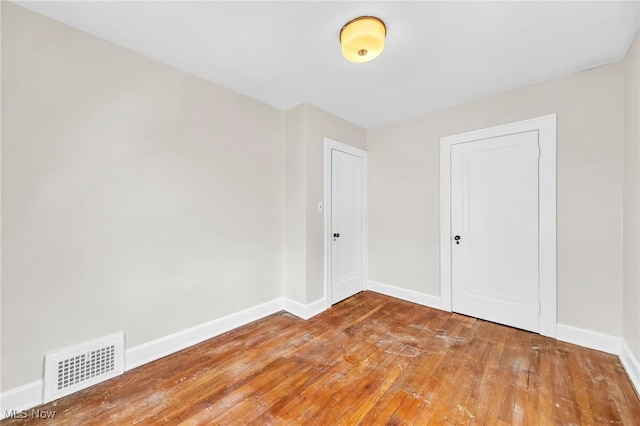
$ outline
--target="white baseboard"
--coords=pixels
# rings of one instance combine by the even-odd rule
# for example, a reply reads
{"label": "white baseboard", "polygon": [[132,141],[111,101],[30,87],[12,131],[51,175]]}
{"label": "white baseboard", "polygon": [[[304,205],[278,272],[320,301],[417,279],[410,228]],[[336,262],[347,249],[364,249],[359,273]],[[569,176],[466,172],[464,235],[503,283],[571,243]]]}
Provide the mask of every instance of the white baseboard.
{"label": "white baseboard", "polygon": [[[222,317],[200,325],[183,330],[137,346],[127,349],[125,356],[125,372],[132,369],[176,352],[280,311],[285,310],[296,316],[306,320],[324,311],[326,307],[323,299],[317,301],[307,305],[285,298],[280,298]],[[0,394],[0,419],[10,416],[12,412],[16,414],[20,412],[43,404],[43,380],[40,380],[9,390]]]}
{"label": "white baseboard", "polygon": [[125,370],[129,370],[199,343],[241,326],[275,313],[283,309],[282,300],[277,299],[211,321],[131,348],[126,350]]}
{"label": "white baseboard", "polygon": [[616,355],[620,355],[621,347],[621,338],[598,332],[580,328],[563,324],[557,324],[557,340],[558,340]]}
{"label": "white baseboard", "polygon": [[624,340],[622,340],[621,347],[620,360],[637,392],[640,396],[640,361],[634,355]]}
{"label": "white baseboard", "polygon": [[366,289],[403,300],[408,301],[436,309],[442,309],[440,297],[414,291],[370,280]]}
{"label": "white baseboard", "polygon": [[320,299],[307,305],[298,302],[287,298],[283,298],[283,306],[286,311],[302,319],[307,320],[316,315],[326,310],[325,301],[324,299]]}
{"label": "white baseboard", "polygon": [[44,383],[43,380],[38,380],[33,382],[7,391],[0,394],[0,420],[10,416],[13,412],[14,416],[18,413],[42,404],[43,400]]}

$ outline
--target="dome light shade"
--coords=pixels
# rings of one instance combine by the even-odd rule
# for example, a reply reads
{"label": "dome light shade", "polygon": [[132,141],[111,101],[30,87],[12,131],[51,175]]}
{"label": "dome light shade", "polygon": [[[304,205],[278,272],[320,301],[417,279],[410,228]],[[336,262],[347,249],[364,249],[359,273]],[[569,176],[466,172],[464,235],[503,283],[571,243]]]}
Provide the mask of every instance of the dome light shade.
{"label": "dome light shade", "polygon": [[363,16],[355,19],[344,25],[340,33],[340,40],[342,48],[342,53],[345,58],[350,61],[360,63],[371,61],[380,55],[384,48],[386,32],[386,26],[380,19],[370,16]]}

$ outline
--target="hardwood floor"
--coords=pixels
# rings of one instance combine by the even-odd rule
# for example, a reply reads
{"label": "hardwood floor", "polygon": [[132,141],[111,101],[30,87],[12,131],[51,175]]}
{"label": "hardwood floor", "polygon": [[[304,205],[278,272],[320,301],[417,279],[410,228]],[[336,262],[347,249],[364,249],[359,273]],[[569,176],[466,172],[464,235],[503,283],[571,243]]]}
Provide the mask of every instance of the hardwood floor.
{"label": "hardwood floor", "polygon": [[[486,425],[567,425],[640,424],[640,401],[616,356],[564,343],[516,329],[416,305],[371,292],[364,292],[307,321],[301,320],[287,313],[278,313],[175,354],[130,371],[117,378],[40,407],[41,412],[55,411],[55,418],[45,422],[52,425],[193,424],[302,424],[325,425],[349,424]],[[1,425],[44,424],[39,418],[5,419]]]}

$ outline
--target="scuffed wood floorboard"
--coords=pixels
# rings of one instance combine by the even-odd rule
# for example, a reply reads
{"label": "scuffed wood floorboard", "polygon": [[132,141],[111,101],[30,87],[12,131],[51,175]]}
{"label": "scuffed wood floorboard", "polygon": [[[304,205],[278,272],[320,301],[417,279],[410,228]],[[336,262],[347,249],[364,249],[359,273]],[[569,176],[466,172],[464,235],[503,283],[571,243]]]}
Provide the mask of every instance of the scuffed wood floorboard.
{"label": "scuffed wood floorboard", "polygon": [[283,311],[192,347],[130,371],[119,377],[40,407],[56,413],[54,419],[45,421],[35,418],[2,420],[2,426],[31,424],[72,425],[96,424],[243,425],[298,424],[321,425],[381,424],[398,425],[640,425],[640,401],[617,357],[523,331],[453,313],[444,312],[370,292],[362,292],[305,322]]}

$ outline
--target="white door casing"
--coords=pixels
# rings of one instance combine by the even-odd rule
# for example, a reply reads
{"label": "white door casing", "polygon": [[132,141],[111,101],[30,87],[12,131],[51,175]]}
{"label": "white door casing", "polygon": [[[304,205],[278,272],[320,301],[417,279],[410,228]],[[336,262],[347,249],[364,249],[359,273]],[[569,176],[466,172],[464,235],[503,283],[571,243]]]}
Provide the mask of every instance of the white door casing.
{"label": "white door casing", "polygon": [[454,240],[451,251],[452,311],[535,332],[539,332],[538,257],[538,131],[531,131],[451,145],[451,227]]}
{"label": "white door casing", "polygon": [[557,318],[556,231],[556,113],[544,116],[441,138],[440,155],[441,200],[441,235],[440,242],[441,264],[440,272],[441,288],[441,307],[445,310],[452,311],[452,268],[455,230],[452,221],[452,153],[456,153],[455,145],[469,144],[503,136],[522,134],[530,132],[537,132],[539,145],[538,176],[538,285],[540,313],[538,319],[538,329],[540,334],[556,338]]}
{"label": "white door casing", "polygon": [[366,151],[325,138],[325,302],[327,307],[365,289],[367,277],[366,238]]}

